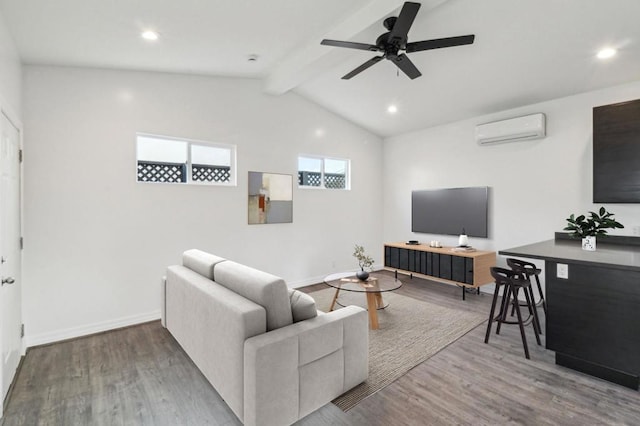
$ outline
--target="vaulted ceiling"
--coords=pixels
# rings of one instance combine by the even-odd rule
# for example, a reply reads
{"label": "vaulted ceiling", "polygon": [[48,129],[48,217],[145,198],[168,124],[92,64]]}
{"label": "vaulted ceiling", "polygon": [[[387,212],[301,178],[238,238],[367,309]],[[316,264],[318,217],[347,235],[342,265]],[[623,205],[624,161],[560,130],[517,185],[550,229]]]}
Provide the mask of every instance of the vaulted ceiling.
{"label": "vaulted ceiling", "polygon": [[[383,18],[397,15],[404,1],[386,0],[109,0],[0,0],[0,12],[13,36],[23,63],[155,71],[261,79],[266,92],[277,96],[290,90],[383,137],[573,94],[640,80],[640,0],[424,0],[409,34],[409,41],[475,34],[473,45],[410,53],[410,57],[423,76],[411,81],[390,62],[384,60],[348,81],[340,77],[377,54],[366,51],[320,46],[323,37],[371,44],[384,30]],[[597,51],[607,45],[618,49],[617,55],[605,61],[596,58]],[[139,32],[152,28],[161,35],[154,43],[142,39]],[[391,115],[386,110],[393,103],[399,111]]]}

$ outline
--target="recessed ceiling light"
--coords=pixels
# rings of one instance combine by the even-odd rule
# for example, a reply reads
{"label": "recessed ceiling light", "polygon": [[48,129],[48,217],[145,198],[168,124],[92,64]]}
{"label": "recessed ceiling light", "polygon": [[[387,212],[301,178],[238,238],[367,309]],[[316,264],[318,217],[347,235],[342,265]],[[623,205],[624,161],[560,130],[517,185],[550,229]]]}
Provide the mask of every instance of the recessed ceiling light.
{"label": "recessed ceiling light", "polygon": [[597,57],[600,59],[605,59],[613,57],[616,53],[616,49],[612,48],[603,48],[597,53]]}
{"label": "recessed ceiling light", "polygon": [[317,128],[315,131],[315,136],[319,138],[323,137],[325,134],[325,133],[324,129],[320,128]]}
{"label": "recessed ceiling light", "polygon": [[141,33],[141,37],[145,39],[145,40],[154,41],[158,39],[159,38],[159,34],[157,32],[149,30],[148,30]]}
{"label": "recessed ceiling light", "polygon": [[388,113],[393,114],[397,113],[398,109],[396,105],[393,104],[388,106],[387,111]]}

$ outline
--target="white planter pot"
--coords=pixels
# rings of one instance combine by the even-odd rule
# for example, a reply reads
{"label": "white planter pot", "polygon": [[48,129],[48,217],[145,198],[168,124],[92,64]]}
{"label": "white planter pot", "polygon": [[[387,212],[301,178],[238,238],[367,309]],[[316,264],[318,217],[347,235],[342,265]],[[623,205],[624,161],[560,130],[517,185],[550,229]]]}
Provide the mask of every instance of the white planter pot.
{"label": "white planter pot", "polygon": [[591,251],[595,251],[596,249],[596,237],[594,236],[590,236],[582,238],[582,249],[584,250]]}

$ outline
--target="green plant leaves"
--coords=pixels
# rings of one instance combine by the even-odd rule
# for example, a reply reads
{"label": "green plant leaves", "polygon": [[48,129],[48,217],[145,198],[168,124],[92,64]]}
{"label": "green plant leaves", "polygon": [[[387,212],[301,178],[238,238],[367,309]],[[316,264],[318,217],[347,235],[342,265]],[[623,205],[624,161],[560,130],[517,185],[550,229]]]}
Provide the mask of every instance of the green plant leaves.
{"label": "green plant leaves", "polygon": [[597,213],[589,210],[589,217],[582,215],[576,217],[573,213],[567,219],[568,225],[562,230],[570,231],[574,237],[579,237],[583,238],[587,236],[605,235],[607,233],[606,229],[621,229],[625,227],[613,218],[613,213],[607,212],[604,206],[602,206]]}

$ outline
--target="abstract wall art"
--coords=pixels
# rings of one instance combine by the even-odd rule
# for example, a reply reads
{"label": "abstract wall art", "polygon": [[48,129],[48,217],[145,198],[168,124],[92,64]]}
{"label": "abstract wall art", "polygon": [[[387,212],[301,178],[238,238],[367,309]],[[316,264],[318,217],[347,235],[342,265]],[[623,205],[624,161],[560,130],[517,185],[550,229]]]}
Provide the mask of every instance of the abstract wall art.
{"label": "abstract wall art", "polygon": [[293,213],[293,202],[292,198],[293,180],[292,175],[284,174],[257,172],[250,171],[248,177],[248,224],[257,224],[292,223]]}

